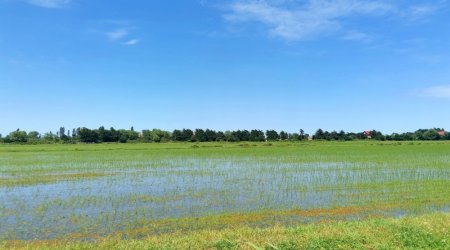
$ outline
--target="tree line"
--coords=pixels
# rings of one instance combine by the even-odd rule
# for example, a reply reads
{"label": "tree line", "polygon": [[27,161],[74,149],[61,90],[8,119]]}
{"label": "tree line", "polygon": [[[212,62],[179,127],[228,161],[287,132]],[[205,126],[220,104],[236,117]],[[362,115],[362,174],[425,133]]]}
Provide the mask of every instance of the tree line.
{"label": "tree line", "polygon": [[149,143],[174,142],[251,142],[278,141],[292,141],[315,140],[340,141],[365,140],[394,141],[431,140],[450,140],[450,134],[439,128],[427,129],[420,129],[414,132],[398,133],[387,135],[375,130],[356,133],[340,131],[324,131],[320,128],[311,136],[300,129],[298,133],[290,133],[283,131],[270,130],[264,131],[256,129],[252,130],[218,131],[207,129],[176,129],[172,131],[167,131],[158,129],[135,131],[133,127],[129,129],[117,129],[112,128],[107,129],[102,126],[97,129],[79,128],[68,130],[61,126],[56,133],[49,132],[42,135],[36,131],[27,132],[19,129],[10,133],[4,137],[0,134],[0,143],[38,144],[39,143],[119,143],[140,142]]}
{"label": "tree line", "polygon": [[379,131],[374,130],[357,133],[346,133],[343,131],[338,132],[334,131],[330,132],[319,129],[315,133],[312,138],[315,140],[361,140],[370,139],[380,141],[420,141],[443,140],[450,140],[450,134],[441,128],[433,128],[431,129],[420,129],[413,132],[397,133],[393,133],[389,135],[385,135]]}

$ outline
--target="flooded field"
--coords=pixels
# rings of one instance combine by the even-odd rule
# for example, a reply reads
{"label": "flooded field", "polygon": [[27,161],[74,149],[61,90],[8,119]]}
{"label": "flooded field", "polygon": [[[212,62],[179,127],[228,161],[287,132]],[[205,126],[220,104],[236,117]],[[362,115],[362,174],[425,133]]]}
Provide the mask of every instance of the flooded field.
{"label": "flooded field", "polygon": [[67,238],[88,239],[120,233],[135,238],[182,230],[193,230],[239,226],[262,227],[277,225],[295,225],[325,220],[350,220],[363,217],[382,216],[395,217],[437,211],[449,211],[450,199],[450,143],[399,143],[359,142],[337,143],[312,142],[308,143],[242,144],[167,144],[20,146],[0,146],[0,240],[22,240]]}

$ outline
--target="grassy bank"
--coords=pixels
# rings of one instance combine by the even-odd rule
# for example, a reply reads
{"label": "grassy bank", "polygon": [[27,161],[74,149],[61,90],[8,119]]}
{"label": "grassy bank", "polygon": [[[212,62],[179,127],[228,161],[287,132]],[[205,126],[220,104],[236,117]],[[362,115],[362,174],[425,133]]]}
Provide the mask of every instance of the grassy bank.
{"label": "grassy bank", "polygon": [[276,226],[264,229],[256,229],[247,227],[221,230],[205,230],[188,233],[176,233],[159,235],[137,240],[131,240],[115,237],[97,239],[93,242],[77,242],[60,240],[46,241],[20,241],[3,243],[3,248],[20,249],[437,249],[450,249],[450,214],[436,213],[417,217],[407,217],[400,219],[392,219],[380,218],[358,221],[323,222],[290,228],[286,227]]}

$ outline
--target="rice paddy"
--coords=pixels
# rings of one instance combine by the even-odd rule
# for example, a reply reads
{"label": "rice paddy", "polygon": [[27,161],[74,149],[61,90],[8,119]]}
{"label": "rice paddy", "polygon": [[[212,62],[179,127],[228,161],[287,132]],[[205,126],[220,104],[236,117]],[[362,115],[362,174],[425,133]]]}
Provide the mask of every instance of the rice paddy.
{"label": "rice paddy", "polygon": [[[448,221],[450,201],[450,142],[410,142],[396,143],[362,141],[358,142],[238,143],[199,143],[68,145],[0,145],[0,243],[68,241],[83,244],[111,237],[137,241],[153,237],[167,237],[179,234],[190,235],[208,231],[220,232],[228,230],[284,230],[327,222],[338,223],[349,223],[377,218],[410,218],[438,213]],[[243,247],[240,242],[230,242]],[[448,237],[444,232],[440,237]],[[214,248],[214,244],[204,247]]]}

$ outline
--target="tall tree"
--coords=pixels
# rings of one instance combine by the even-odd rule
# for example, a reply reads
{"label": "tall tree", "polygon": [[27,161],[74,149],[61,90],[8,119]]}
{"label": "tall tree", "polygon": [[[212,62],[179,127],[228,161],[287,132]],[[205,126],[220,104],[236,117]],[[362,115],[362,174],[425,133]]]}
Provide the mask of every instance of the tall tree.
{"label": "tall tree", "polygon": [[193,137],[194,134],[192,130],[190,129],[183,129],[182,132],[182,141],[191,141]]}
{"label": "tall tree", "polygon": [[338,139],[343,141],[347,140],[347,137],[345,131],[341,130],[340,131],[338,135]]}
{"label": "tall tree", "polygon": [[79,134],[80,142],[89,143],[98,143],[99,141],[99,136],[98,131],[87,129],[89,128],[82,127],[78,133]]}
{"label": "tall tree", "polygon": [[437,131],[433,129],[431,129],[427,130],[423,135],[423,138],[426,140],[439,140],[440,138],[440,137]]}
{"label": "tall tree", "polygon": [[205,132],[206,141],[216,141],[217,134],[216,131],[208,129],[206,129]]}
{"label": "tall tree", "polygon": [[283,140],[287,140],[289,137],[288,133],[284,131],[281,131],[280,134],[280,139]]}
{"label": "tall tree", "polygon": [[44,143],[54,143],[58,141],[60,139],[57,136],[50,131],[50,132],[44,134],[43,138],[42,138]]}
{"label": "tall tree", "polygon": [[323,140],[324,138],[324,134],[323,130],[319,128],[314,135],[313,139],[318,140]]}
{"label": "tall tree", "polygon": [[227,138],[224,132],[220,131],[217,132],[216,141],[227,141]]}
{"label": "tall tree", "polygon": [[180,130],[175,129],[172,133],[172,140],[175,141],[182,141],[182,131]]}
{"label": "tall tree", "polygon": [[207,141],[207,137],[204,130],[202,129],[196,129],[194,135],[194,141],[203,142]]}
{"label": "tall tree", "polygon": [[65,128],[64,127],[60,127],[59,130],[59,135],[62,139],[65,135]]}
{"label": "tall tree", "polygon": [[292,133],[294,134],[291,134],[289,138],[291,141],[295,141],[302,140],[300,134],[296,133]]}
{"label": "tall tree", "polygon": [[250,141],[250,132],[247,130],[238,130],[237,129],[236,134],[238,138],[238,141]]}
{"label": "tall tree", "polygon": [[300,131],[300,140],[302,140],[306,139],[305,136],[304,130],[302,129],[300,129],[299,133]]}
{"label": "tall tree", "polygon": [[29,142],[38,143],[41,138],[41,134],[40,136],[39,132],[35,131],[32,131],[28,133],[27,136]]}
{"label": "tall tree", "polygon": [[265,136],[263,131],[259,130],[251,130],[249,138],[250,141],[258,142],[265,141]]}
{"label": "tall tree", "polygon": [[19,129],[18,129],[15,131],[10,133],[8,137],[9,141],[15,143],[26,143],[28,141],[28,137],[26,132]]}
{"label": "tall tree", "polygon": [[275,141],[280,139],[280,137],[277,131],[273,130],[267,130],[266,132],[266,136],[268,141]]}
{"label": "tall tree", "polygon": [[224,132],[226,139],[226,141],[231,142],[238,142],[240,141],[239,137],[239,133],[238,135],[237,131],[225,131],[225,134]]}

